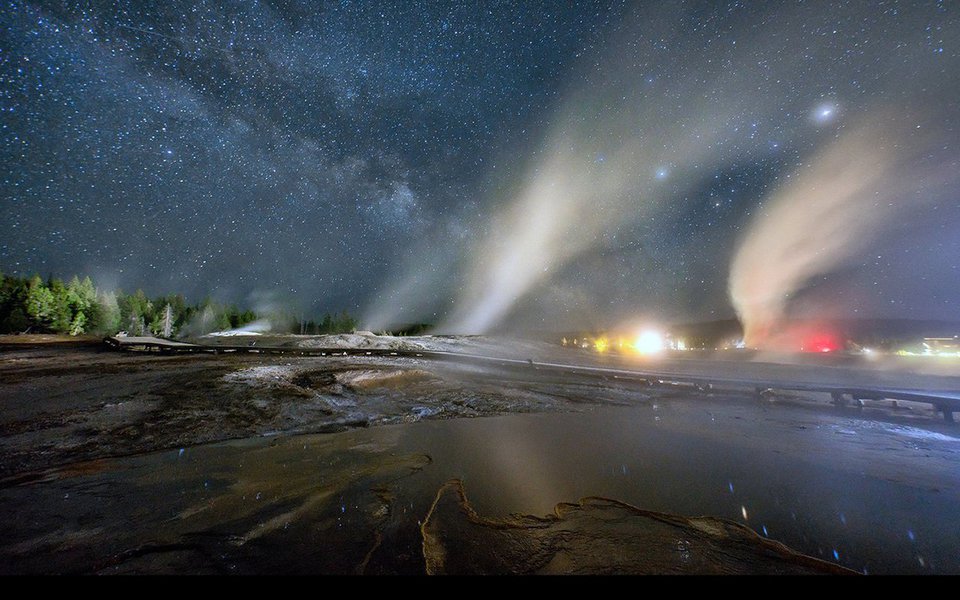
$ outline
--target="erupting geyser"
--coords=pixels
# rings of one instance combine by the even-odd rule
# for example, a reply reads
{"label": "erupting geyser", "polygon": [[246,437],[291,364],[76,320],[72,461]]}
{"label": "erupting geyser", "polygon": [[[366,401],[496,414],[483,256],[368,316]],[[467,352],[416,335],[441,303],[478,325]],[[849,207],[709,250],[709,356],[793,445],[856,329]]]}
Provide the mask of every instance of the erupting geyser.
{"label": "erupting geyser", "polygon": [[786,317],[791,300],[810,285],[813,279],[854,263],[897,225],[898,219],[936,199],[942,184],[957,178],[948,164],[927,162],[924,157],[935,139],[925,135],[917,121],[882,113],[872,115],[870,121],[847,133],[820,152],[764,203],[741,241],[732,261],[728,285],[731,300],[744,328],[744,340],[748,346],[795,350],[796,340],[790,339],[782,321]]}

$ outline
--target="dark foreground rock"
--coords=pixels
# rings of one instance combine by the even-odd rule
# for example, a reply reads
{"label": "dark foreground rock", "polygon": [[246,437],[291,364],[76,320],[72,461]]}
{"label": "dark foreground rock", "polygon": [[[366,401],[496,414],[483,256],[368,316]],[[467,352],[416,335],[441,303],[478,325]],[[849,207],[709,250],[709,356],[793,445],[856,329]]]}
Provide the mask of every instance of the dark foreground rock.
{"label": "dark foreground rock", "polygon": [[798,553],[777,542],[762,538],[745,526],[728,520],[710,517],[687,517],[643,510],[617,500],[595,497],[557,505],[554,514],[544,517],[517,515],[504,518],[490,518],[479,515],[470,504],[461,481],[453,479],[441,488],[421,529],[426,570],[430,574],[543,574],[718,575],[762,574],[767,575],[856,574],[848,569]]}

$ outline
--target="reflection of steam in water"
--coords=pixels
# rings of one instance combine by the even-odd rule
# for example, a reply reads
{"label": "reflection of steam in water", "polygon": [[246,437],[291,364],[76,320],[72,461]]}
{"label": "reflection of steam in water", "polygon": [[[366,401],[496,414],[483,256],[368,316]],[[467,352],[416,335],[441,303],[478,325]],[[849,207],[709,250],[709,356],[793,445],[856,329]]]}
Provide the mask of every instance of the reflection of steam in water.
{"label": "reflection of steam in water", "polygon": [[732,261],[729,279],[729,294],[743,325],[747,346],[793,347],[797,332],[784,331],[782,322],[791,300],[816,277],[828,274],[855,261],[896,227],[899,219],[908,218],[937,199],[944,184],[957,178],[948,163],[928,164],[922,158],[940,139],[927,135],[920,125],[899,122],[889,114],[874,114],[871,121],[842,136],[815,156],[808,167],[800,171],[766,201],[744,236]]}

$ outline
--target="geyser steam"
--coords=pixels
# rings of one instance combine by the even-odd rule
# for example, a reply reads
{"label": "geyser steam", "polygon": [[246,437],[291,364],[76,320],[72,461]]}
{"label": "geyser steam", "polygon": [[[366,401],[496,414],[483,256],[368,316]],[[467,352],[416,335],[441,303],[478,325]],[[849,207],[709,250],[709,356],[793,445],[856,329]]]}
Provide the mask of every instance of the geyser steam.
{"label": "geyser steam", "polygon": [[757,347],[777,346],[790,301],[815,278],[832,272],[854,262],[896,226],[900,217],[907,217],[935,198],[942,184],[956,177],[947,163],[929,164],[923,158],[937,138],[927,138],[920,125],[897,123],[892,114],[872,114],[869,123],[856,128],[819,152],[805,169],[793,174],[785,185],[764,202],[733,257],[729,279],[729,295],[743,325],[746,345]]}
{"label": "geyser steam", "polygon": [[[858,7],[767,3],[749,18],[721,9],[706,19],[693,7],[637,3],[597,48],[568,66],[569,83],[515,154],[507,147],[495,163],[513,162],[507,170],[490,168],[490,181],[454,220],[469,234],[424,236],[422,247],[414,248],[365,314],[364,325],[378,329],[398,323],[437,322],[439,332],[468,334],[527,328],[577,329],[654,312],[660,318],[714,319],[729,311],[721,294],[733,242],[745,215],[775,180],[781,188],[765,201],[734,257],[727,288],[754,345],[770,334],[790,308],[790,300],[818,277],[853,263],[904,215],[921,204],[940,201],[941,214],[956,211],[955,191],[941,184],[957,172],[955,132],[942,126],[956,122],[956,95],[948,75],[956,71],[954,55],[924,56],[923,30],[903,28],[894,39],[884,30],[869,28],[869,56],[851,58],[842,45],[825,44],[821,32],[833,30],[835,22],[860,18]],[[851,59],[875,75],[851,80]]]}
{"label": "geyser steam", "polygon": [[[573,155],[578,143],[573,140],[556,139],[552,146],[567,149],[555,152],[535,170],[535,174],[516,201],[494,219],[490,236],[479,251],[483,259],[475,264],[465,299],[442,328],[465,333],[482,333],[499,323],[518,300],[532,288],[550,275],[552,270],[597,243],[598,237],[611,219],[610,206],[628,187],[626,173],[630,172],[626,164],[602,169],[587,167]],[[586,155],[590,149],[581,148]]]}

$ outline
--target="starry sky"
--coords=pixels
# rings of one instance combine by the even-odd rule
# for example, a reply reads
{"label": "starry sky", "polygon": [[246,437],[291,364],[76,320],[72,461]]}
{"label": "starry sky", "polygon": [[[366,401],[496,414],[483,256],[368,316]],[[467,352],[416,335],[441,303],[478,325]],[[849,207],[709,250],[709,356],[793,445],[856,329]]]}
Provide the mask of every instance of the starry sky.
{"label": "starry sky", "polygon": [[850,232],[860,240],[807,272],[788,291],[788,312],[960,320],[960,171],[960,12],[950,2],[463,2],[353,1],[93,2],[4,2],[0,24],[0,269],[10,274],[90,274],[101,286],[220,299],[259,308],[281,303],[309,311],[350,310],[372,328],[425,320],[472,333],[521,324],[536,328],[598,327],[648,316],[677,321],[725,319],[736,314],[728,292],[732,259],[780,195],[802,207],[803,189],[831,189],[824,166],[848,138],[870,128],[876,145],[893,156],[864,187],[874,205],[859,204],[871,227]]}

